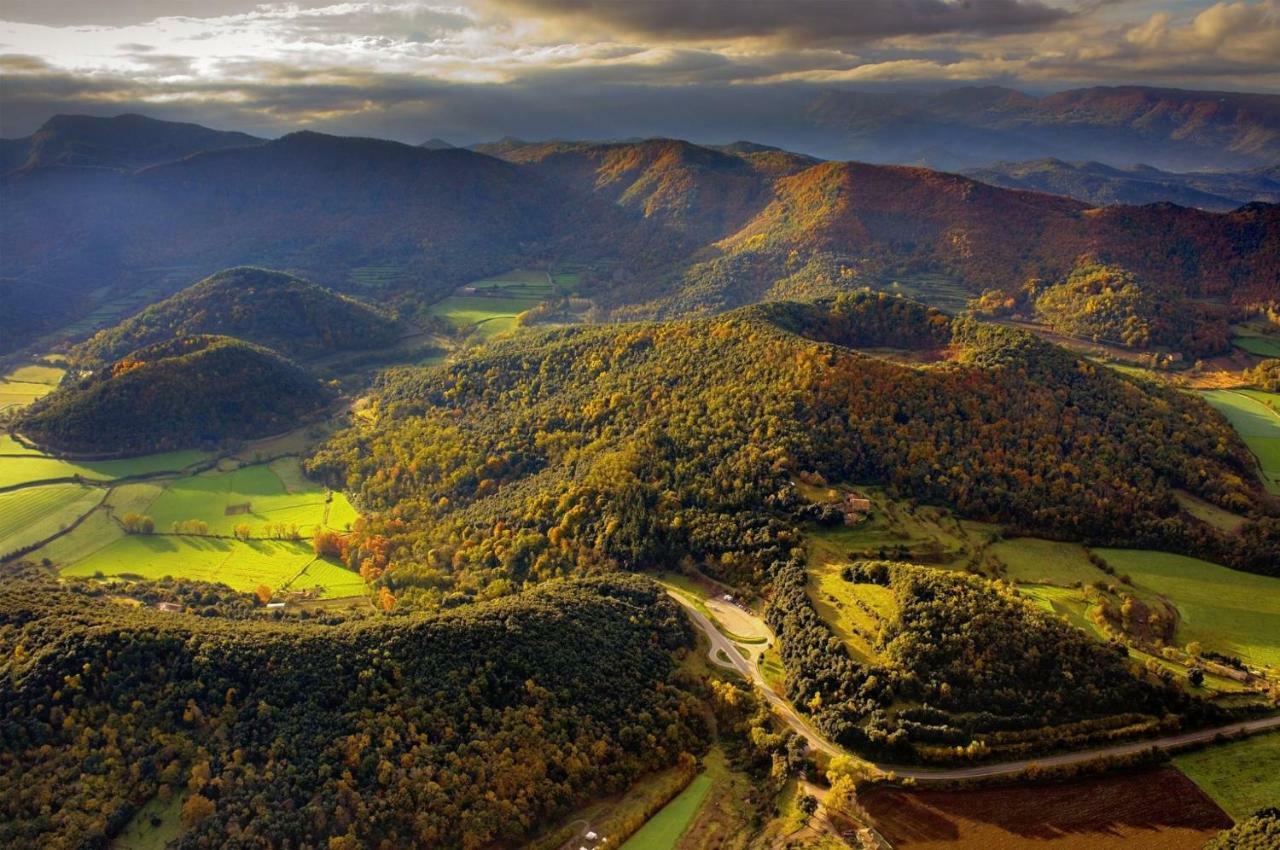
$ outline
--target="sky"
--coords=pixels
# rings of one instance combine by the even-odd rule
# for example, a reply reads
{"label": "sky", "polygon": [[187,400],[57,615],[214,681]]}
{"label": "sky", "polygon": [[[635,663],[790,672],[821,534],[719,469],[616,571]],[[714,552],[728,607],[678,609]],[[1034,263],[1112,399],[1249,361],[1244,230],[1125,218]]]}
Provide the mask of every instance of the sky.
{"label": "sky", "polygon": [[792,114],[795,103],[825,89],[931,90],[964,85],[1003,85],[1034,93],[1091,85],[1143,84],[1183,88],[1280,93],[1280,0],[723,0],[370,0],[263,3],[246,0],[0,0],[0,137],[24,136],[59,111],[103,115],[134,112],[271,136],[302,128],[419,142],[435,136],[463,145],[513,134],[526,138],[617,138],[638,135],[677,135],[704,141],[737,139]]}

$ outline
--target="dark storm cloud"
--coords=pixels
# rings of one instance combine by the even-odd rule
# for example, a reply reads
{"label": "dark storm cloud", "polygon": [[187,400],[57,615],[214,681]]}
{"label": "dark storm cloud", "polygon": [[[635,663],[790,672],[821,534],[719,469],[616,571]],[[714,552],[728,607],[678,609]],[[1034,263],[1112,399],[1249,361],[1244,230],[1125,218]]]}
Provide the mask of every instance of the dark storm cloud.
{"label": "dark storm cloud", "polygon": [[954,32],[993,34],[1044,28],[1070,17],[1072,12],[1034,0],[791,0],[782,3],[769,0],[489,0],[494,5],[536,17],[548,15],[597,22],[631,35],[682,40],[717,40],[754,37],[771,38],[794,44],[858,42],[905,35],[925,35]]}

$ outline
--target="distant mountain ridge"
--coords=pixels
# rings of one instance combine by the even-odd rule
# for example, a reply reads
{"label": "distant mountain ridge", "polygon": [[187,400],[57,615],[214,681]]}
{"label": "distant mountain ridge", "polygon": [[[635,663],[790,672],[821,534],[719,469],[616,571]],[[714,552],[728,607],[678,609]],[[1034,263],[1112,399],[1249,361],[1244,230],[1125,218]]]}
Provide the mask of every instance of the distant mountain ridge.
{"label": "distant mountain ridge", "polygon": [[1137,86],[1099,87],[1064,91],[1039,97],[995,85],[917,94],[831,90],[812,99],[803,107],[816,146],[838,158],[925,165],[945,169],[972,168],[995,162],[1055,157],[1070,161],[1086,157],[1115,165],[1141,162],[1166,170],[1246,169],[1280,163],[1280,95],[1179,90]]}
{"label": "distant mountain ridge", "polygon": [[1142,165],[1120,168],[1097,162],[1068,162],[1050,158],[1025,162],[1001,163],[964,171],[965,175],[992,185],[1065,195],[1096,205],[1170,203],[1216,211],[1228,211],[1252,202],[1280,203],[1280,166],[1233,172],[1169,172]]}
{"label": "distant mountain ridge", "polygon": [[12,214],[0,234],[0,280],[15,305],[36,305],[37,313],[0,314],[0,329],[12,342],[90,311],[89,293],[100,288],[137,289],[158,269],[186,268],[190,278],[243,264],[291,269],[320,283],[412,309],[437,301],[465,282],[522,265],[571,264],[588,270],[584,294],[619,319],[706,314],[761,300],[815,297],[878,283],[929,276],[946,279],[958,304],[989,289],[1016,294],[1030,278],[1061,282],[1083,263],[1109,263],[1130,272],[1160,297],[1250,302],[1280,298],[1280,206],[1255,203],[1223,214],[1165,204],[1095,208],[1073,199],[991,186],[966,177],[922,168],[828,161],[744,142],[714,148],[672,138],[621,143],[503,141],[470,149],[431,150],[390,141],[299,132],[263,144],[206,151],[135,171],[35,167],[0,177],[0,193]]}
{"label": "distant mountain ridge", "polygon": [[76,115],[55,115],[30,137],[0,140],[0,175],[20,168],[63,166],[132,170],[177,159],[204,151],[261,144],[265,140],[242,133],[213,130],[196,124],[162,121],[135,114],[127,114],[110,118]]}

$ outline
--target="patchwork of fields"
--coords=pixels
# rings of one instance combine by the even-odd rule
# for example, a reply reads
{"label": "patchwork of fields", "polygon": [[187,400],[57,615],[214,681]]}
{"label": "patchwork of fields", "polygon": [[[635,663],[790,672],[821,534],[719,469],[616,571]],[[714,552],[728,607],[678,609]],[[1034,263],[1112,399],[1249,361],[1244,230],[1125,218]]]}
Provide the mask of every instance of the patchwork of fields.
{"label": "patchwork of fields", "polygon": [[[0,518],[0,556],[46,542],[28,555],[32,560],[45,561],[69,576],[171,577],[223,582],[238,590],[251,592],[264,584],[274,590],[313,591],[322,599],[363,595],[364,583],[356,573],[315,557],[309,539],[318,528],[348,531],[359,515],[342,492],[332,492],[304,477],[297,455],[286,455],[264,464],[224,458],[215,465],[213,456],[195,450],[105,461],[71,461],[49,457],[6,436],[0,450]],[[127,534],[121,520],[131,513],[151,518],[154,534]],[[179,523],[199,524],[200,533],[172,533]]]}

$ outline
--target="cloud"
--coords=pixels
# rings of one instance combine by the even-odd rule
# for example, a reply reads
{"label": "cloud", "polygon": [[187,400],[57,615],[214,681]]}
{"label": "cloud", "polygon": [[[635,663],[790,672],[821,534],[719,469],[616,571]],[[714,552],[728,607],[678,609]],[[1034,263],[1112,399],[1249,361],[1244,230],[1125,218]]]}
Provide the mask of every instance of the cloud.
{"label": "cloud", "polygon": [[584,23],[596,23],[623,35],[677,40],[719,42],[747,38],[771,39],[791,45],[865,42],[894,36],[951,33],[1001,33],[1043,29],[1072,17],[1072,11],[1033,0],[787,0],[783,2],[760,2],[756,0],[547,0],[490,0],[491,5],[521,14]]}

